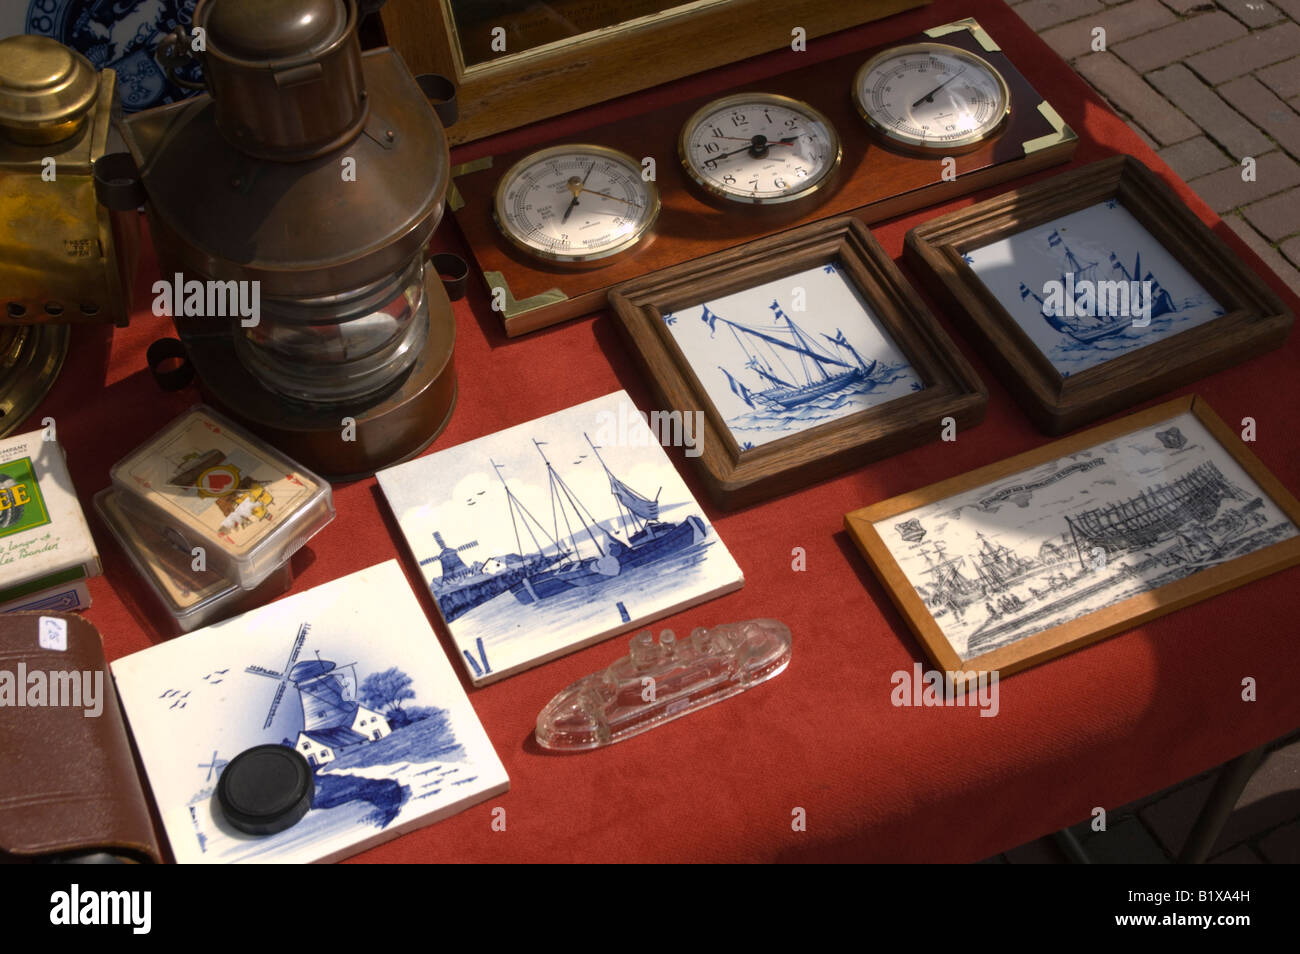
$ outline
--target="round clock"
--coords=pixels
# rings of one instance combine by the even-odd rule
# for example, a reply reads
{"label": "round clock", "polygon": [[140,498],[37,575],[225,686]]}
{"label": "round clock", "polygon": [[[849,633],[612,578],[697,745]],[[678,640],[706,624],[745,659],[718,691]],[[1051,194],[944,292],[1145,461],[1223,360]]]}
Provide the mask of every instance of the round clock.
{"label": "round clock", "polygon": [[808,104],[777,94],[743,93],[718,99],[705,105],[686,121],[679,136],[679,156],[688,177],[712,196],[741,203],[771,205],[807,199],[831,181],[841,159],[839,136],[828,118]]}
{"label": "round clock", "polygon": [[659,213],[660,201],[655,183],[644,180],[640,163],[622,152],[598,145],[578,144],[546,148],[523,158],[506,172],[498,184],[494,205],[495,220],[506,239],[525,253],[551,261],[575,263],[604,259],[630,250],[647,236]]}
{"label": "round clock", "polygon": [[854,79],[853,96],[859,112],[876,133],[905,148],[938,153],[976,146],[998,131],[1010,111],[1010,93],[1004,78],[991,64],[978,55],[950,45],[924,42],[892,48],[872,57],[859,70]]}

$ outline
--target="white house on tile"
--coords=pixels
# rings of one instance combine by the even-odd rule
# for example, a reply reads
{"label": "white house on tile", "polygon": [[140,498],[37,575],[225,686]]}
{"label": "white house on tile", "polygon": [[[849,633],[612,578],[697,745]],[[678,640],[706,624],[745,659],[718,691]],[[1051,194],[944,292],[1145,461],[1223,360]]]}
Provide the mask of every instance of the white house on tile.
{"label": "white house on tile", "polygon": [[392,728],[384,716],[358,704],[350,727],[343,725],[305,730],[299,733],[295,746],[313,768],[327,764],[337,758],[338,754],[356,745],[381,739],[391,734]]}
{"label": "white house on tile", "polygon": [[359,704],[356,713],[352,722],[351,729],[365,740],[370,741],[375,741],[390,735],[392,730],[387,719],[382,715]]}

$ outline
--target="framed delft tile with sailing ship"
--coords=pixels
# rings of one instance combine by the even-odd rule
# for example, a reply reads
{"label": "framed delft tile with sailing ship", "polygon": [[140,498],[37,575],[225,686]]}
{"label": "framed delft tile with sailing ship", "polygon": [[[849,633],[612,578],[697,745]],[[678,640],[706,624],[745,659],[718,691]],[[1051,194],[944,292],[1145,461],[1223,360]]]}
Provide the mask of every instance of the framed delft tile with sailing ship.
{"label": "framed delft tile with sailing ship", "polygon": [[1018,671],[1300,562],[1300,502],[1282,486],[1201,398],[1183,397],[1005,460],[846,515],[847,529],[934,662],[947,672]]}
{"label": "framed delft tile with sailing ship", "polygon": [[983,352],[1038,426],[1048,433],[1061,433],[1282,345],[1294,320],[1279,298],[1148,168],[1131,157],[1118,156],[1076,169],[927,222],[907,234],[904,259],[972,329]]}
{"label": "framed delft tile with sailing ship", "polygon": [[742,587],[744,576],[636,407],[622,391],[378,472],[377,478],[474,685],[483,685]]}
{"label": "framed delft tile with sailing ship", "polygon": [[980,380],[861,221],[844,215],[665,270],[614,290],[609,299],[662,407],[700,419],[702,436],[696,457],[712,499],[725,510],[743,506],[941,437],[948,417],[954,427],[971,427],[983,418],[987,395]]}

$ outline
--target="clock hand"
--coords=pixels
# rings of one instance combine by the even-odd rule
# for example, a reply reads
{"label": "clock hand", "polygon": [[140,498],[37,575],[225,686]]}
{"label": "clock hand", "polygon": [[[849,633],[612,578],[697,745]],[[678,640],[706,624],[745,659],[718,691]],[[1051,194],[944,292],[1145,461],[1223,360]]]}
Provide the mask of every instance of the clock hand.
{"label": "clock hand", "polygon": [[917,108],[923,103],[927,101],[933,102],[934,95],[945,87],[954,80],[964,73],[966,67],[963,67],[938,86],[912,104],[912,108]]}
{"label": "clock hand", "polygon": [[588,169],[584,177],[580,180],[575,177],[571,177],[567,184],[568,189],[573,193],[573,197],[562,216],[561,223],[565,223],[570,216],[573,210],[579,203],[579,195],[584,189],[585,184],[594,169],[595,161],[593,160]]}
{"label": "clock hand", "polygon": [[783,145],[788,146],[793,145],[797,138],[793,136],[783,139],[770,141],[760,135],[752,138],[749,145],[712,157],[714,161],[727,158],[742,152],[749,152],[757,157],[761,157],[768,147],[774,145]]}

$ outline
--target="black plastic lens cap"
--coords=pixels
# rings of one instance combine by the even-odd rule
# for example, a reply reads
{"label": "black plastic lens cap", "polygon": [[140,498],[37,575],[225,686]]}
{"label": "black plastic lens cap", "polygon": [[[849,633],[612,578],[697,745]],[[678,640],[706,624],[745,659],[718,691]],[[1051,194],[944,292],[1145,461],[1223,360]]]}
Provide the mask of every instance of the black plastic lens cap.
{"label": "black plastic lens cap", "polygon": [[234,828],[249,834],[268,835],[284,831],[298,822],[311,809],[314,792],[314,778],[307,760],[293,749],[277,744],[265,744],[245,750],[229,762],[219,778],[216,795],[224,816]]}

